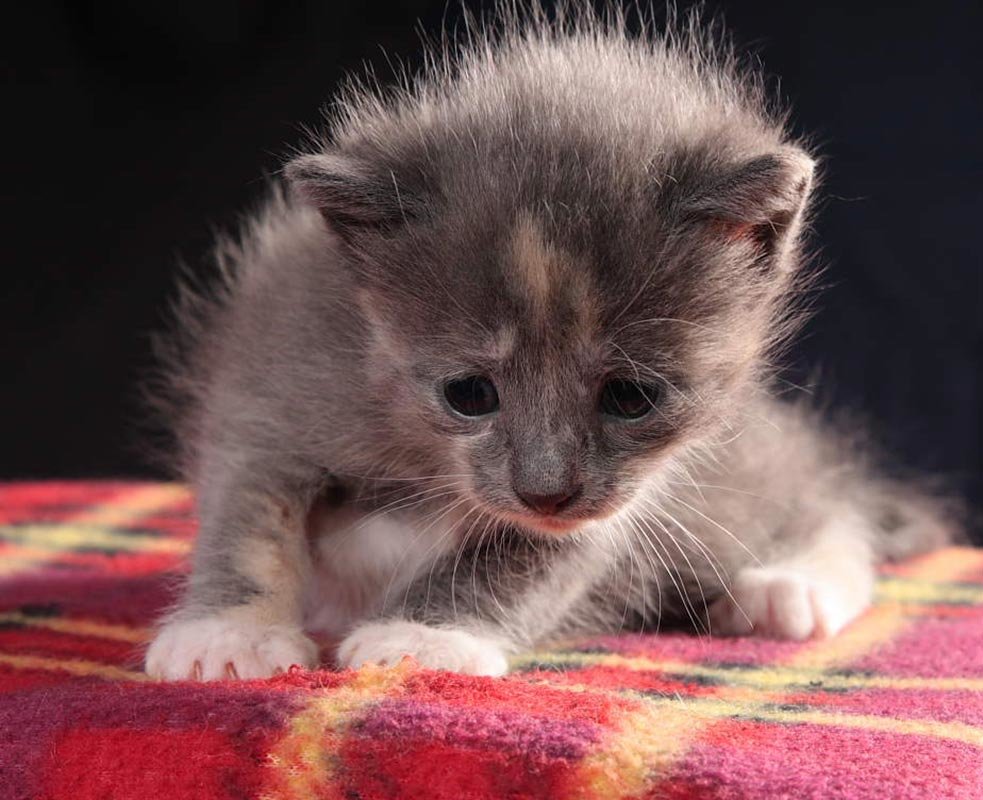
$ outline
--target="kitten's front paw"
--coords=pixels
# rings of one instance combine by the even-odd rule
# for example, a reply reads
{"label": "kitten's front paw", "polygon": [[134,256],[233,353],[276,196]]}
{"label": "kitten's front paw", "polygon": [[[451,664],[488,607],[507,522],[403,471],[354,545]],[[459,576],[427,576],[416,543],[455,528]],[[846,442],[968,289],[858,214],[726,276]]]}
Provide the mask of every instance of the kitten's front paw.
{"label": "kitten's front paw", "polygon": [[152,677],[167,680],[190,680],[253,679],[269,677],[297,664],[308,668],[317,664],[317,646],[298,629],[283,625],[266,625],[226,619],[219,617],[207,617],[202,619],[170,622],[161,629],[148,649],[145,661],[147,673]]}
{"label": "kitten's front paw", "polygon": [[358,628],[343,641],[338,650],[337,660],[339,666],[357,668],[367,663],[386,665],[396,664],[407,654],[425,667],[474,675],[499,676],[505,674],[508,668],[507,659],[501,647],[491,640],[460,630],[435,628],[414,622],[393,621],[366,624]]}
{"label": "kitten's front paw", "polygon": [[738,573],[731,590],[732,597],[725,595],[714,604],[710,612],[712,633],[731,636],[753,634],[776,639],[804,640],[811,638],[827,638],[837,633],[867,606],[867,595],[813,577],[804,572],[784,567],[762,567],[748,569]]}

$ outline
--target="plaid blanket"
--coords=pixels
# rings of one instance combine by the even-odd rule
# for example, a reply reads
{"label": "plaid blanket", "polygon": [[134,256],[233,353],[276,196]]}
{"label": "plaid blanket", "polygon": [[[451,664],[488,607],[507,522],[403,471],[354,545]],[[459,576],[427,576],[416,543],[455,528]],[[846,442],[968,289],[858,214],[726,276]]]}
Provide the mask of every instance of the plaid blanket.
{"label": "plaid blanket", "polygon": [[124,483],[43,483],[0,486],[0,799],[136,799],[477,798],[974,798],[983,798],[983,550],[949,549],[883,571],[875,607],[833,641],[800,643],[709,639],[681,634],[606,636],[519,658],[507,679],[488,679],[422,670],[407,659],[396,668],[339,672],[295,670],[268,681],[212,684],[159,684],[141,674],[139,650],[152,617],[166,604],[195,532],[190,496],[178,485]]}

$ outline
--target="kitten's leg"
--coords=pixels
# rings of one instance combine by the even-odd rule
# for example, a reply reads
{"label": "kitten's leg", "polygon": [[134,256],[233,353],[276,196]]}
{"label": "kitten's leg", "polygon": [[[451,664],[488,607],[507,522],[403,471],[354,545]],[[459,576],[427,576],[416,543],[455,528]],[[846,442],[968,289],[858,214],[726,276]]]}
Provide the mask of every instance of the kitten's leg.
{"label": "kitten's leg", "polygon": [[773,563],[742,568],[735,576],[730,588],[730,596],[721,597],[711,609],[711,626],[714,634],[729,635],[755,634],[771,638],[801,640],[833,636],[862,612],[870,604],[875,578],[872,550],[868,541],[866,525],[861,518],[848,517],[826,523],[804,551]]}
{"label": "kitten's leg", "polygon": [[339,666],[356,668],[366,663],[395,664],[409,654],[425,667],[479,675],[502,675],[508,670],[507,656],[568,625],[572,610],[592,589],[611,565],[610,553],[588,539],[540,545],[517,535],[503,537],[462,554],[449,555],[432,572],[426,572],[379,618],[358,627],[342,641],[336,658]]}
{"label": "kitten's leg", "polygon": [[146,653],[146,670],[151,676],[168,680],[215,680],[227,678],[262,678],[287,669],[294,664],[313,666],[317,660],[317,647],[301,631],[301,598],[309,560],[305,535],[306,499],[301,493],[279,491],[274,494],[232,486],[218,492],[204,492],[199,501],[201,524],[193,560],[193,568],[183,598],[160,629]]}

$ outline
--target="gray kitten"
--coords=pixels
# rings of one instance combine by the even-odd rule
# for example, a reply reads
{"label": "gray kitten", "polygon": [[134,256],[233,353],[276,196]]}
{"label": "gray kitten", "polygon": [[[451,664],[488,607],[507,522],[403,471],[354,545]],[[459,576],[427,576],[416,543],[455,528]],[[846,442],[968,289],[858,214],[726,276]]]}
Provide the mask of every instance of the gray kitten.
{"label": "gray kitten", "polygon": [[768,104],[760,80],[693,20],[670,35],[629,36],[620,16],[568,15],[549,23],[538,10],[475,32],[458,52],[432,54],[425,76],[392,93],[356,86],[343,95],[323,143],[285,165],[286,182],[238,239],[219,246],[222,286],[184,305],[181,339],[171,348],[171,400],[188,476],[197,489],[201,527],[187,589],[146,653],[147,671],[165,679],[259,678],[319,657],[308,632],[338,638],[337,664],[394,663],[406,653],[430,667],[494,676],[507,671],[507,655],[557,636],[655,628],[678,619],[714,633],[801,639],[834,635],[870,603],[875,564],[943,544],[949,527],[934,500],[871,473],[856,447],[800,406],[775,399],[768,361],[792,329],[804,279],[800,241],[815,180],[815,160]]}

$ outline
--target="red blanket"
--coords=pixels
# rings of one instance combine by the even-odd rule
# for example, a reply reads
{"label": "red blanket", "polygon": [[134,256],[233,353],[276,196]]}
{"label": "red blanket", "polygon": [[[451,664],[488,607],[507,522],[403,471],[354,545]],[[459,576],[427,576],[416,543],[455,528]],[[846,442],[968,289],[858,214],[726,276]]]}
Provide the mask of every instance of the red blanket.
{"label": "red blanket", "polygon": [[133,800],[329,798],[721,798],[983,798],[983,550],[949,549],[883,571],[875,607],[832,641],[798,643],[710,639],[678,635],[600,637],[521,657],[505,679],[474,678],[422,670],[407,660],[397,668],[339,672],[298,670],[264,682],[207,684],[153,684],[139,670],[147,624],[167,601],[195,531],[187,491],[172,485],[51,483],[0,486],[0,799]]}

